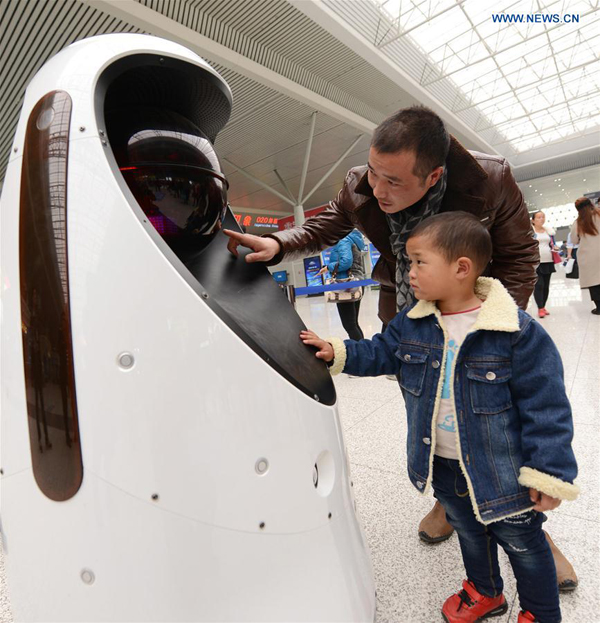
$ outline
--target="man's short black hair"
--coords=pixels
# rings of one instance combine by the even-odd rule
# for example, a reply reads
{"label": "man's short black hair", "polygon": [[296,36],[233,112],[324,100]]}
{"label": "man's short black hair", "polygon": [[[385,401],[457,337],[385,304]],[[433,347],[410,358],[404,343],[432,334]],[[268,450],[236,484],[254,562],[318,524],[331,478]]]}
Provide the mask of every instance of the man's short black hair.
{"label": "man's short black hair", "polygon": [[383,121],[375,130],[372,138],[371,145],[377,152],[391,154],[407,151],[413,151],[416,156],[416,163],[412,174],[424,180],[435,168],[444,165],[448,154],[450,143],[450,137],[441,118],[431,110],[423,106],[414,106],[409,108],[401,109]]}
{"label": "man's short black hair", "polygon": [[467,257],[472,260],[478,275],[482,274],[489,263],[492,255],[492,244],[489,232],[476,216],[463,211],[454,211],[435,215],[425,219],[414,228],[409,235],[409,239],[417,236],[426,237],[431,241],[432,246],[449,262],[455,261],[460,257]]}

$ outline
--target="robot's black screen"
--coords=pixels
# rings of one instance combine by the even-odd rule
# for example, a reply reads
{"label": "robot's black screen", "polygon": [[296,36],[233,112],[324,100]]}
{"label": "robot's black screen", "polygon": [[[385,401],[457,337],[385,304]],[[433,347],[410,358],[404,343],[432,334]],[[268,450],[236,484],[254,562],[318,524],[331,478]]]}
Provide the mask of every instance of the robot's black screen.
{"label": "robot's black screen", "polygon": [[[264,265],[245,262],[243,248],[239,248],[240,258],[234,258],[227,249],[227,238],[221,231],[204,250],[199,252],[183,249],[176,251],[187,268],[207,292],[210,300],[217,304],[221,318],[274,368],[305,393],[325,404],[334,404],[336,399],[335,389],[329,373],[324,363],[316,359],[313,348],[305,346],[299,339],[299,332],[306,327]],[[239,227],[229,210],[222,226],[239,232]]]}

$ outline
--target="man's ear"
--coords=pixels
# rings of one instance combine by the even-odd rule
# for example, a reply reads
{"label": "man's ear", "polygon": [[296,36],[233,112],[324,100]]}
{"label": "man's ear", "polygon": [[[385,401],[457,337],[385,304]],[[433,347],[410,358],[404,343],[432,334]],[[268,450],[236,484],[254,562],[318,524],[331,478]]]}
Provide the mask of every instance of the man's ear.
{"label": "man's ear", "polygon": [[456,275],[458,279],[464,279],[472,275],[474,269],[472,260],[467,257],[459,257],[456,263]]}
{"label": "man's ear", "polygon": [[429,179],[428,186],[431,187],[435,185],[439,180],[442,175],[444,169],[440,166],[433,170],[429,175]]}

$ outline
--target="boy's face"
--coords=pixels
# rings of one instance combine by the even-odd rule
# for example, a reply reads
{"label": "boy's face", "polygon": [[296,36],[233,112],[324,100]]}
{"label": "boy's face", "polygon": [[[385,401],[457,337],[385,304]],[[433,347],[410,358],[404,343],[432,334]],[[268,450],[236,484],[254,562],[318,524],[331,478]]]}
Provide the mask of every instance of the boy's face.
{"label": "boy's face", "polygon": [[416,236],[408,240],[406,248],[410,263],[409,277],[411,286],[417,299],[431,301],[446,300],[454,291],[457,284],[458,262],[449,263],[434,247],[430,237]]}

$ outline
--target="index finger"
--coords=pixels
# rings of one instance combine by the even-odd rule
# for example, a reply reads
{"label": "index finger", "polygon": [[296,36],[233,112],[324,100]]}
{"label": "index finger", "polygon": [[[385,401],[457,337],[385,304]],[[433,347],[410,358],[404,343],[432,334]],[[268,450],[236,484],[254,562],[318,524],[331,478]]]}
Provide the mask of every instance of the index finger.
{"label": "index finger", "polygon": [[233,239],[241,242],[246,234],[244,234],[240,232],[236,232],[232,230],[224,229],[223,232],[225,234],[229,237]]}

